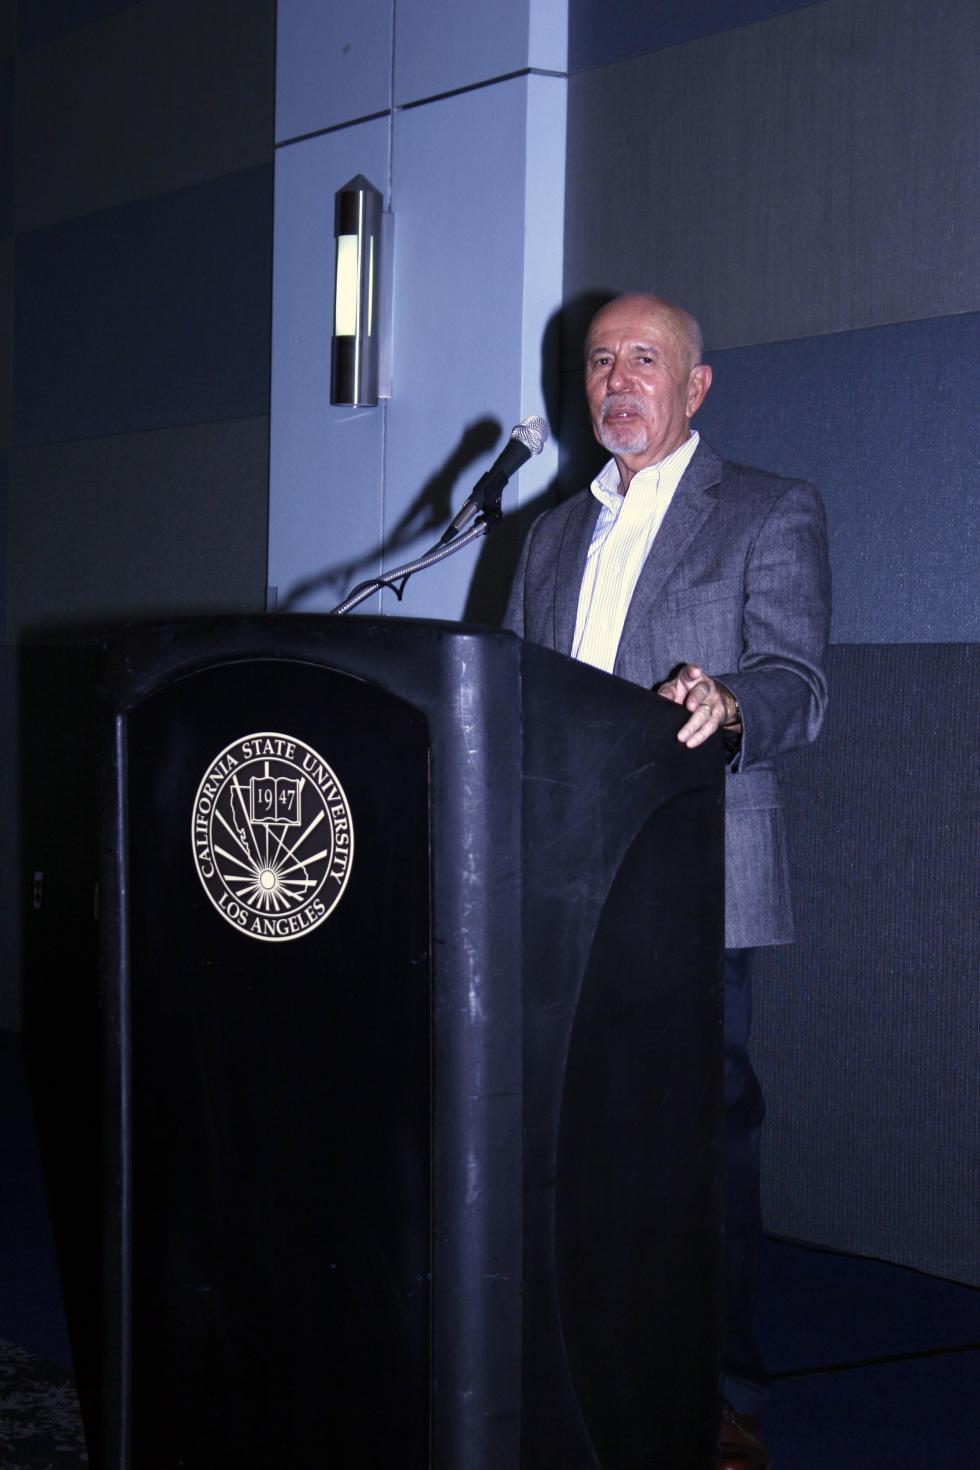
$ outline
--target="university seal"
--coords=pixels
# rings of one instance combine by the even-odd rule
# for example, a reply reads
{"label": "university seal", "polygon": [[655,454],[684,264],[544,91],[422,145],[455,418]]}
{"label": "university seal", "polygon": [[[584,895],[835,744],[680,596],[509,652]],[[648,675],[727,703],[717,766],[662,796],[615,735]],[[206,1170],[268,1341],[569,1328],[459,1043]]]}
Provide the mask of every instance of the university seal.
{"label": "university seal", "polygon": [[193,806],[191,827],[194,862],[204,890],[220,915],[245,936],[264,941],[279,942],[299,938],[317,928],[338,905],[350,876],[354,845],[352,816],[347,798],[333,770],[317,752],[297,738],[280,733],[261,732],[233,741],[213,760],[201,780]]}

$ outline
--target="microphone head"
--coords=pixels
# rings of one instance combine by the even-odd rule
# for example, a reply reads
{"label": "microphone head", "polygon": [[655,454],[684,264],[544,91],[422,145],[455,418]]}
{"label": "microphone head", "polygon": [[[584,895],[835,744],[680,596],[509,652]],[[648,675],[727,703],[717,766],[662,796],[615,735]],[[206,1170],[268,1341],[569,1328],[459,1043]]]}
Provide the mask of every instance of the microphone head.
{"label": "microphone head", "polygon": [[549,426],[541,416],[531,415],[513,429],[510,438],[519,442],[527,448],[532,456],[540,453],[549,437]]}

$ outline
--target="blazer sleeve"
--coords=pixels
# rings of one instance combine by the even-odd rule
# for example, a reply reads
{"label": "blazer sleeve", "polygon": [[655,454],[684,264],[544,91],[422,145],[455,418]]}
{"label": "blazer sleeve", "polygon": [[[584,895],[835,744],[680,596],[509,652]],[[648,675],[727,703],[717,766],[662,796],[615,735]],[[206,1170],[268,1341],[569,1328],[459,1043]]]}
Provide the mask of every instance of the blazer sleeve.
{"label": "blazer sleeve", "polygon": [[742,772],[785,751],[815,740],[827,709],[826,657],[831,614],[831,586],[824,507],[817,488],[805,482],[791,482],[769,508],[748,551],[745,567],[741,654],[736,669],[715,674],[738,699],[743,726],[742,743],[734,768]]}
{"label": "blazer sleeve", "polygon": [[513,577],[503,620],[503,627],[512,631],[524,638],[526,630],[525,607],[525,589],[527,574],[527,569],[536,522],[531,527],[525,537],[518,564]]}

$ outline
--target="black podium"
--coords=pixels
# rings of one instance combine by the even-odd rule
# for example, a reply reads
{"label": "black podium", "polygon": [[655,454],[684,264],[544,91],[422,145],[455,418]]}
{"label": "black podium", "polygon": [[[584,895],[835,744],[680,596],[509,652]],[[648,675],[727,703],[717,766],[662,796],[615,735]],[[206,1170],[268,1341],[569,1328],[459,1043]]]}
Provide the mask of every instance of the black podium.
{"label": "black podium", "polygon": [[106,1470],[242,1467],[433,1470],[708,1470],[714,1441],[718,1366],[723,774],[720,748],[686,751],[674,738],[683,716],[652,694],[501,633],[400,619],[275,617],[139,628],[106,641],[103,683],[111,727],[101,903],[107,1072],[106,1349],[102,1424]]}

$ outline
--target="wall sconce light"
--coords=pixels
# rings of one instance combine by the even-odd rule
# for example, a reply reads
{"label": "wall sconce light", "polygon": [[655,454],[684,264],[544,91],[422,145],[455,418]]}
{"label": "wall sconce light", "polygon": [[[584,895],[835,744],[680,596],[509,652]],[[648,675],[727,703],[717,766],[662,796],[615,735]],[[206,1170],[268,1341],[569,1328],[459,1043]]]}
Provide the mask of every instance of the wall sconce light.
{"label": "wall sconce light", "polygon": [[390,346],[391,214],[382,210],[382,194],[362,175],[357,175],[339,190],[335,197],[336,264],[335,269],[335,306],[331,361],[331,404],[374,407],[380,398],[390,398]]}

